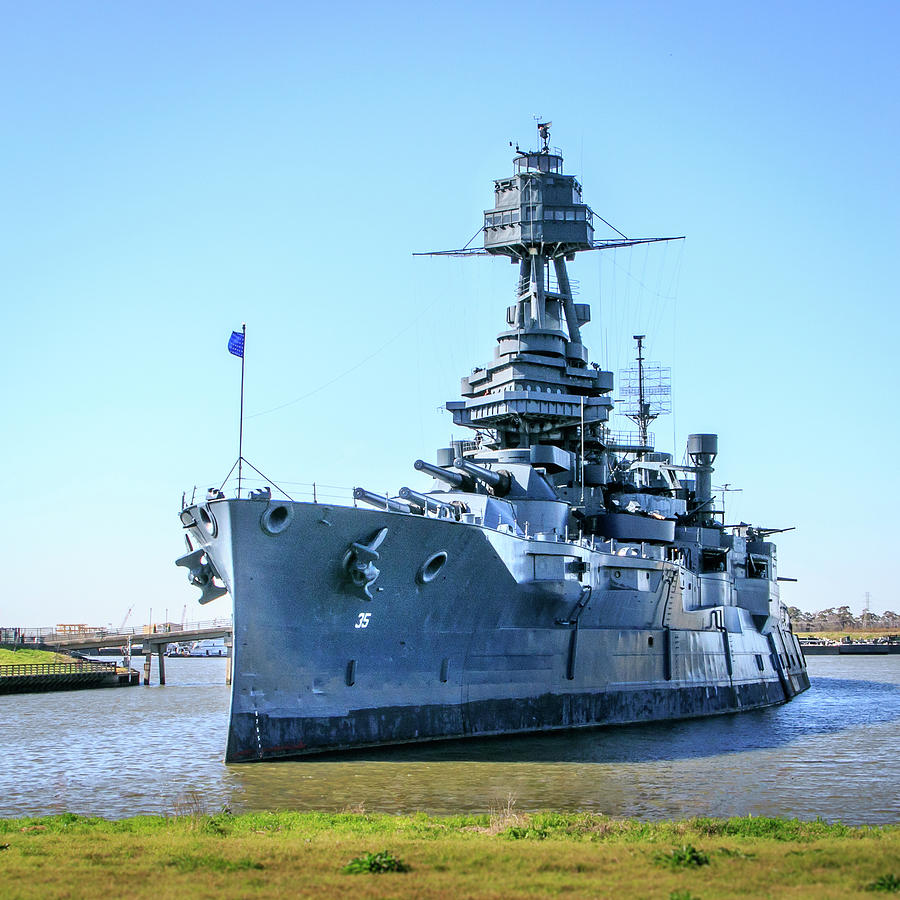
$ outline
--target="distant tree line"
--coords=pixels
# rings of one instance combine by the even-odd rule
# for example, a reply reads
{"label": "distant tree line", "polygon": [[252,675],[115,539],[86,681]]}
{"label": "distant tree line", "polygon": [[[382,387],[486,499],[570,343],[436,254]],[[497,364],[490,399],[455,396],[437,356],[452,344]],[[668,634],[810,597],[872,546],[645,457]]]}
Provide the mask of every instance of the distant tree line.
{"label": "distant tree line", "polygon": [[900,615],[892,611],[887,611],[880,615],[872,612],[864,612],[856,617],[847,605],[834,608],[830,608],[813,613],[804,612],[796,607],[787,607],[795,630],[802,631],[841,631],[891,629],[900,631]]}

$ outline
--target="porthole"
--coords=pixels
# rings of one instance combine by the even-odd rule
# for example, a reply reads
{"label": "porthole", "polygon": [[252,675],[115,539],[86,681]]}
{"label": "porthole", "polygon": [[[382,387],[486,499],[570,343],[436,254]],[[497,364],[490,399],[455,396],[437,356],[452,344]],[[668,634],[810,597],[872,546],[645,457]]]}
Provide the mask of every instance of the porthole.
{"label": "porthole", "polygon": [[287,529],[290,525],[293,517],[293,508],[284,504],[280,504],[267,507],[261,516],[260,523],[263,531],[271,535],[275,535],[280,533]]}
{"label": "porthole", "polygon": [[616,570],[613,572],[613,576],[617,579],[621,577],[621,572],[620,570]]}
{"label": "porthole", "polygon": [[447,561],[448,557],[447,552],[442,550],[435,553],[428,557],[418,570],[416,577],[417,582],[421,584],[426,584],[434,580]]}
{"label": "porthole", "polygon": [[217,524],[215,518],[210,510],[208,506],[202,505],[197,507],[200,523],[203,528],[211,537],[215,537],[217,533]]}

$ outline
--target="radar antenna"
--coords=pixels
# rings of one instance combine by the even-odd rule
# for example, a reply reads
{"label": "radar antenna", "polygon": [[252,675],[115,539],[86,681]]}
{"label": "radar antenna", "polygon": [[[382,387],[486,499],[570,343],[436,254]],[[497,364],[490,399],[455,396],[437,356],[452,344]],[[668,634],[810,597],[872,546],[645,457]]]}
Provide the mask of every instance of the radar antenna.
{"label": "radar antenna", "polygon": [[649,426],[659,415],[671,412],[671,370],[653,362],[647,364],[643,352],[643,345],[646,335],[634,335],[637,345],[637,366],[620,372],[620,389],[621,399],[626,403],[624,415],[636,423],[639,430],[639,441],[641,447],[652,449],[650,441]]}
{"label": "radar antenna", "polygon": [[552,126],[552,122],[543,122],[545,123],[538,122],[537,125],[539,136],[543,143],[542,152],[547,153],[549,152],[550,129]]}

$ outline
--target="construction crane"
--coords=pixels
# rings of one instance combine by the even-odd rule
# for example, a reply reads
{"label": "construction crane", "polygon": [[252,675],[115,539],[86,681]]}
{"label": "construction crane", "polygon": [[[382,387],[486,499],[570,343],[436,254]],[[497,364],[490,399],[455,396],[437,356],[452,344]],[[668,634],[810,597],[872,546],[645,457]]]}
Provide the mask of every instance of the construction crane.
{"label": "construction crane", "polygon": [[123,633],[125,626],[131,615],[134,608],[134,603],[128,610],[125,615],[118,629],[118,633]]}

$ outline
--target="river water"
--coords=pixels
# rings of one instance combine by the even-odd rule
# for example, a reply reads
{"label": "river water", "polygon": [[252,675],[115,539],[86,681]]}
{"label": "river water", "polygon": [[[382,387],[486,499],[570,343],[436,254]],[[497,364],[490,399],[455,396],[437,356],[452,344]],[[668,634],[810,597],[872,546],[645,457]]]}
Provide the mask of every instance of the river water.
{"label": "river water", "polygon": [[484,812],[514,804],[515,811],[555,809],[654,819],[692,816],[778,815],[872,824],[900,822],[900,655],[875,657],[816,656],[808,659],[813,688],[786,705],[764,710],[697,720],[539,736],[458,742],[388,749],[347,757],[225,766],[223,759],[229,701],[224,659],[167,659],[167,685],[6,696],[0,698],[0,817],[70,812],[116,818],[148,813],[213,812],[226,806],[234,812],[273,809],[451,813]]}

